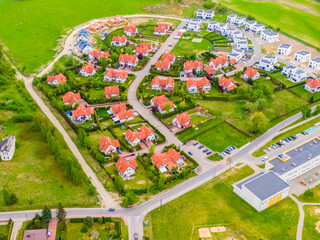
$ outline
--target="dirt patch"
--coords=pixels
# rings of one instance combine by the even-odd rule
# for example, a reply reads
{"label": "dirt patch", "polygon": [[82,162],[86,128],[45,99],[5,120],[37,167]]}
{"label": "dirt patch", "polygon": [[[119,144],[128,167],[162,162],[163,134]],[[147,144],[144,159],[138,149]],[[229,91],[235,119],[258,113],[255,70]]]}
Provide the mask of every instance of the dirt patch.
{"label": "dirt patch", "polygon": [[316,224],[315,230],[316,229],[320,234],[320,222],[319,220]]}
{"label": "dirt patch", "polygon": [[107,167],[114,165],[113,164],[113,163],[109,163],[104,166]]}
{"label": "dirt patch", "polygon": [[133,24],[137,26],[140,24],[147,22],[149,22],[149,21],[153,19],[151,18],[147,18],[148,17],[144,18],[127,18],[127,20],[131,23],[129,24]]}
{"label": "dirt patch", "polygon": [[136,183],[138,184],[145,184],[145,181],[143,180],[141,180]]}
{"label": "dirt patch", "polygon": [[204,238],[211,238],[211,234],[209,228],[200,228],[199,230],[198,228],[199,236],[201,239]]}

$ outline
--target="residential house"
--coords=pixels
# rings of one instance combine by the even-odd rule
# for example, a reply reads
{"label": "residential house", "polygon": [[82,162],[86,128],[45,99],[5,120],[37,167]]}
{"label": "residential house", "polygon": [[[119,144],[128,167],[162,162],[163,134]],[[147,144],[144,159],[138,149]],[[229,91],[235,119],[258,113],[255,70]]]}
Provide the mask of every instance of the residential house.
{"label": "residential house", "polygon": [[297,66],[293,65],[288,65],[284,67],[283,68],[281,72],[281,74],[282,74],[289,78],[293,73],[295,71],[299,69]]}
{"label": "residential house", "polygon": [[157,64],[156,66],[158,71],[169,71],[171,66],[170,60],[167,58],[163,60],[159,60],[158,59]]}
{"label": "residential house", "polygon": [[134,175],[137,168],[137,163],[135,159],[125,160],[121,157],[120,157],[118,161],[117,161],[115,165],[117,169],[119,175],[125,180],[130,179],[132,175]]}
{"label": "residential house", "polygon": [[257,23],[257,21],[253,20],[249,21],[246,23],[245,29],[248,30],[252,30],[254,25],[258,24]]}
{"label": "residential house", "polygon": [[311,59],[309,63],[309,68],[311,68],[315,70],[320,70],[320,57],[316,57],[312,59]]}
{"label": "residential house", "polygon": [[244,17],[236,17],[234,21],[234,24],[239,27],[245,25],[246,23],[246,18]]}
{"label": "residential house", "polygon": [[80,69],[80,74],[83,76],[89,77],[94,75],[96,72],[95,68],[94,67],[91,63],[86,64],[88,65],[83,66],[81,70]]}
{"label": "residential house", "polygon": [[213,19],[215,14],[214,15],[214,11],[212,10],[208,10],[205,15],[205,19],[209,20],[207,19]]}
{"label": "residential house", "polygon": [[124,27],[124,32],[126,35],[127,36],[131,36],[135,35],[138,31],[136,26],[132,24],[133,25],[127,26]]}
{"label": "residential house", "polygon": [[118,72],[113,69],[109,69],[109,70],[105,72],[104,78],[104,82],[109,82],[113,81],[119,83],[123,83],[127,80],[128,74],[124,69],[122,72]]}
{"label": "residential house", "polygon": [[138,131],[133,131],[129,129],[127,131],[124,135],[125,138],[130,145],[134,147],[135,146],[141,143],[141,141],[152,141],[156,139],[156,135],[153,133],[152,128],[150,128],[144,125],[142,125]]}
{"label": "residential house", "polygon": [[197,93],[202,89],[204,91],[210,91],[211,85],[210,81],[205,77],[204,77],[200,80],[195,80],[192,78],[188,79],[187,84],[187,86],[189,93]]}
{"label": "residential house", "polygon": [[94,32],[101,30],[103,27],[104,29],[104,23],[100,21],[95,23],[94,23],[89,26],[88,29],[89,31]]}
{"label": "residential house", "polygon": [[127,54],[120,54],[119,59],[119,63],[121,67],[127,67],[132,68],[137,66],[139,61],[137,57],[137,55],[133,54],[135,55],[130,55],[126,53]]}
{"label": "residential house", "polygon": [[72,105],[70,106],[74,107],[74,105],[80,101],[81,97],[79,93],[74,93],[70,91],[71,92],[67,92],[62,98],[63,101],[65,105]]}
{"label": "residential house", "polygon": [[90,36],[90,32],[86,29],[81,29],[78,33],[76,38],[77,42],[81,40],[86,41],[88,41]]}
{"label": "residential house", "polygon": [[281,55],[286,55],[286,56],[290,54],[292,50],[292,45],[288,44],[280,44],[278,48],[278,54]]}
{"label": "residential house", "polygon": [[155,27],[154,32],[155,35],[163,35],[167,34],[167,33],[169,30],[170,29],[169,24],[161,23],[159,23],[158,26]]}
{"label": "residential house", "polygon": [[269,30],[265,30],[261,31],[261,36],[260,34],[261,39],[269,43],[271,43],[279,41],[279,34],[272,31],[273,30],[267,29]]}
{"label": "residential house", "polygon": [[113,116],[116,116],[113,118],[112,119],[114,123],[125,123],[123,122],[129,121],[134,119],[133,109],[128,109],[130,110],[127,110],[120,112]]}
{"label": "residential house", "polygon": [[107,86],[106,85],[104,94],[107,99],[110,99],[112,97],[118,98],[120,96],[119,91],[119,86]]}
{"label": "residential house", "polygon": [[224,68],[228,67],[229,63],[227,56],[217,56],[217,58],[216,59],[212,58],[211,58],[209,62],[209,66],[212,66],[215,71],[220,70],[223,68]]}
{"label": "residential house", "polygon": [[223,23],[219,23],[219,25],[217,29],[215,31],[219,32],[223,35],[225,35],[226,32],[228,28],[227,24]]}
{"label": "residential house", "polygon": [[197,61],[197,60],[193,62],[185,62],[184,65],[184,71],[186,74],[191,73],[194,71],[198,73],[200,73],[203,69],[203,62],[201,61]]}
{"label": "residential house", "polygon": [[234,23],[236,18],[237,18],[237,15],[235,14],[230,14],[232,15],[228,15],[227,18],[227,22],[233,24]]}
{"label": "residential house", "polygon": [[209,66],[205,66],[205,71],[206,71],[208,75],[213,75],[215,71],[216,70],[214,70],[212,65],[207,65]]}
{"label": "residential house", "polygon": [[312,79],[310,78],[306,81],[305,88],[305,89],[312,93],[316,92],[320,92],[320,78],[316,79]]}
{"label": "residential house", "polygon": [[93,49],[92,45],[87,41],[85,40],[80,39],[75,45],[77,47],[77,51],[82,54],[89,54]]}
{"label": "residential house", "polygon": [[311,55],[311,53],[307,51],[303,50],[300,51],[295,53],[294,60],[299,62],[304,63],[310,61]]}
{"label": "residential house", "polygon": [[196,32],[200,31],[201,26],[202,28],[202,23],[200,19],[191,19],[188,24],[187,29],[188,31],[192,31]]}
{"label": "residential house", "polygon": [[126,111],[127,107],[126,108],[126,103],[119,103],[121,104],[116,104],[111,106],[109,110],[106,112],[110,115],[116,116],[117,114],[121,112]]}
{"label": "residential house", "polygon": [[227,58],[231,61],[233,59],[237,62],[241,61],[240,60],[244,55],[244,50],[242,49],[233,48],[232,51],[233,52],[228,53]]}
{"label": "residential house", "polygon": [[112,46],[122,47],[126,45],[127,43],[127,37],[124,35],[120,36],[122,37],[118,36],[113,36],[111,43]]}
{"label": "residential house", "polygon": [[14,154],[15,150],[15,143],[16,141],[15,136],[9,135],[2,139],[2,140],[0,143],[0,157],[2,161],[11,160]]}
{"label": "residential house", "polygon": [[169,77],[165,79],[161,79],[157,76],[152,79],[151,88],[151,89],[156,91],[165,90],[171,92],[174,90],[174,79],[170,77]]}
{"label": "residential house", "polygon": [[202,9],[198,9],[196,13],[196,18],[201,19],[205,19],[206,15],[206,12]]}
{"label": "residential house", "polygon": [[207,31],[216,31],[217,30],[219,26],[219,22],[215,21],[211,21],[209,24],[208,22]]}
{"label": "residential house", "polygon": [[173,64],[175,62],[176,58],[174,54],[167,53],[163,53],[162,55],[162,59],[164,59],[168,58],[169,59],[171,64]]}
{"label": "residential house", "polygon": [[36,229],[32,230],[26,230],[24,231],[23,240],[47,240],[48,238],[47,233],[47,229]]}
{"label": "residential house", "polygon": [[180,169],[180,168],[184,163],[184,162],[180,154],[181,153],[176,151],[172,148],[171,147],[168,151],[168,152],[160,154],[156,153],[151,157],[151,160],[152,162],[161,173],[165,173],[165,172],[169,171],[171,172],[174,167]]}
{"label": "residential house", "polygon": [[244,71],[243,78],[246,80],[250,79],[249,78],[253,80],[255,80],[259,78],[260,78],[260,74],[256,69],[249,67],[248,66],[245,72]]}
{"label": "residential house", "polygon": [[277,62],[277,57],[270,55],[266,55],[261,59],[260,60],[258,66],[258,68],[264,70],[268,71],[272,71],[274,68],[274,66]]}
{"label": "residential house", "polygon": [[262,24],[255,24],[254,26],[253,24],[252,30],[253,34],[257,35],[261,33],[261,31],[264,31],[265,30],[265,26]]}
{"label": "residential house", "polygon": [[194,124],[191,121],[191,119],[188,113],[186,112],[184,112],[180,114],[177,114],[175,118],[172,120],[172,124],[181,129],[184,129],[192,126]]}
{"label": "residential house", "polygon": [[142,54],[142,56],[143,56],[147,57],[149,53],[150,49],[146,47],[142,47],[138,46],[137,48],[136,46],[135,52],[137,55]]}
{"label": "residential house", "polygon": [[288,79],[295,83],[298,82],[305,81],[307,78],[307,72],[293,65],[288,65],[283,68],[281,73],[287,77],[288,77]]}
{"label": "residential house", "polygon": [[223,76],[219,79],[219,86],[222,90],[230,92],[231,91],[235,88],[237,88],[236,82],[233,78],[229,78],[229,79]]}
{"label": "residential house", "polygon": [[99,150],[106,155],[108,155],[115,152],[120,148],[120,144],[118,139],[114,140],[112,140],[108,137],[104,137],[106,136],[102,137],[100,141],[99,142]]}
{"label": "residential house", "polygon": [[163,114],[167,113],[166,108],[166,107],[164,106],[169,105],[172,107],[169,109],[169,113],[170,112],[174,111],[176,107],[173,102],[168,99],[165,95],[159,95],[161,96],[156,96],[150,100],[150,105],[151,107],[156,106],[158,111],[161,113],[159,114]]}
{"label": "residential house", "polygon": [[248,42],[246,38],[242,36],[235,36],[233,39],[234,43],[234,47],[237,49],[247,50],[248,48]]}
{"label": "residential house", "polygon": [[46,80],[49,85],[53,85],[57,86],[61,83],[65,83],[66,81],[66,77],[61,73],[57,74],[59,75],[47,76],[47,80]]}
{"label": "residential house", "polygon": [[99,49],[96,49],[90,52],[88,57],[89,57],[90,60],[101,60],[104,56],[107,60],[110,56],[109,52],[103,52]]}
{"label": "residential house", "polygon": [[84,106],[80,104],[76,109],[72,111],[72,119],[74,123],[83,123],[87,121],[92,119],[92,114],[94,114],[94,109],[93,107],[89,107],[87,108]]}

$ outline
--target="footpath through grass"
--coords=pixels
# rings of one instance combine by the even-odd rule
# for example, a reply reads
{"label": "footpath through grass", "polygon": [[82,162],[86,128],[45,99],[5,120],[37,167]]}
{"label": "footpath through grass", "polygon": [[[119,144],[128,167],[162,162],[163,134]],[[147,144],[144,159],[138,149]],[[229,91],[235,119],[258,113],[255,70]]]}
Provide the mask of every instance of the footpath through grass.
{"label": "footpath through grass", "polygon": [[149,226],[144,227],[145,236],[155,240],[159,239],[173,239],[180,240],[190,239],[193,227],[209,225],[214,226],[218,224],[231,229],[231,232],[234,238],[241,239],[241,234],[247,239],[282,239],[295,239],[297,225],[299,216],[299,212],[295,203],[288,197],[275,205],[264,211],[259,213],[233,192],[232,183],[236,182],[252,174],[253,170],[247,166],[237,169],[232,169],[206,184],[164,205],[160,208],[154,210],[147,215],[145,219],[149,221]]}

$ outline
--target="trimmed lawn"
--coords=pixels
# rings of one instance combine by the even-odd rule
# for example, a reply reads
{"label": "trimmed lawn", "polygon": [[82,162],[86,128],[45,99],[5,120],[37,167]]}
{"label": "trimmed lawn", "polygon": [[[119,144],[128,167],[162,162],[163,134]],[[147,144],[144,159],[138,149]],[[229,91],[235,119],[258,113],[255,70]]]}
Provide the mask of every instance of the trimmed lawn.
{"label": "trimmed lawn", "polygon": [[149,220],[149,226],[144,227],[145,236],[150,237],[151,240],[164,239],[173,239],[180,240],[190,239],[192,232],[193,227],[207,225],[214,226],[218,224],[230,228],[233,236],[237,239],[241,239],[241,234],[247,239],[295,239],[297,225],[299,216],[299,212],[295,203],[289,197],[260,213],[253,208],[246,202],[233,192],[231,184],[253,174],[253,170],[247,166],[237,169],[232,169],[221,175],[209,182],[158,208],[149,213],[144,220]]}
{"label": "trimmed lawn", "polygon": [[223,123],[205,132],[195,139],[197,140],[202,144],[214,151],[222,152],[227,146],[233,145],[239,148],[251,140],[249,138],[226,123]]}
{"label": "trimmed lawn", "polygon": [[295,87],[294,87],[290,89],[293,92],[297,94],[308,101],[310,101],[311,98],[313,98],[313,101],[316,101],[320,99],[320,92],[312,93],[308,91],[304,88],[304,85],[300,85]]}
{"label": "trimmed lawn", "polygon": [[274,143],[276,143],[279,141],[284,139],[285,138],[290,137],[295,134],[297,134],[313,126],[315,125],[313,124],[320,122],[320,117],[319,117],[310,121],[295,128],[285,132],[277,136],[270,141],[262,147],[252,154],[252,156],[257,157],[259,157],[264,155],[267,153],[263,150],[267,147],[268,147]]}
{"label": "trimmed lawn", "polygon": [[207,118],[207,117],[200,115],[198,115],[194,114],[190,116],[191,120],[191,122],[195,125],[202,121],[206,120]]}
{"label": "trimmed lawn", "polygon": [[304,193],[299,196],[296,196],[297,199],[302,202],[309,202],[316,203],[320,203],[320,185],[317,186],[309,190],[312,192],[313,192],[313,197],[309,197],[307,193],[307,195]]}
{"label": "trimmed lawn", "polygon": [[209,160],[215,161],[219,161],[223,159],[218,153],[216,153],[208,157]]}
{"label": "trimmed lawn", "polygon": [[[202,38],[202,41],[200,43],[198,42],[192,42],[193,36],[191,36],[190,39],[183,39],[181,38],[171,51],[170,53],[172,53],[178,56],[183,56],[187,54],[190,55],[195,54],[199,54],[202,52],[211,50],[212,46],[211,42],[207,40]],[[201,37],[194,36],[194,38],[201,38]]]}
{"label": "trimmed lawn", "polygon": [[320,237],[320,233],[314,228],[316,228],[316,224],[319,220],[320,222],[320,218],[319,214],[315,214],[315,207],[318,207],[319,209],[319,206],[304,206],[305,217],[304,221],[303,232],[302,236],[303,235],[302,239],[306,240],[310,240],[319,239]]}
{"label": "trimmed lawn", "polygon": [[[61,0],[54,0],[38,1],[34,0],[26,1],[16,1],[4,0],[0,2],[0,12],[1,18],[0,35],[1,39],[10,51],[10,55],[18,61],[18,64],[21,69],[25,67],[25,72],[32,72],[39,68],[42,64],[45,64],[52,59],[56,52],[55,49],[61,36],[66,34],[67,30],[85,22],[94,19],[109,16],[114,16],[124,14],[134,14],[143,12],[142,7],[146,5],[155,4],[162,2],[162,0],[142,0],[138,1],[118,0],[112,0],[106,1],[102,0],[94,1],[88,5],[86,0],[71,0],[67,1]],[[20,42],[23,38],[23,44]]]}
{"label": "trimmed lawn", "polygon": [[101,99],[105,100],[107,98],[102,94],[104,93],[104,89],[91,89],[89,90],[90,98],[93,99]]}

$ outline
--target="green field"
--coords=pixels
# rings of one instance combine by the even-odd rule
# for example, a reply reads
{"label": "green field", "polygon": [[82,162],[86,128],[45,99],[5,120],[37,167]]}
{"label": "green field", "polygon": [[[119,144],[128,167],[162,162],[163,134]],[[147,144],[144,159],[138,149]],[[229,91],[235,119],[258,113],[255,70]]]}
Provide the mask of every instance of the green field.
{"label": "green field", "polygon": [[262,1],[240,0],[222,0],[221,2],[226,6],[237,11],[254,17],[258,20],[275,28],[279,27],[281,31],[285,32],[316,47],[320,47],[320,41],[319,37],[320,33],[320,25],[316,24],[320,19],[320,5],[318,1],[302,0],[276,1]]}
{"label": "green field", "polygon": [[[198,54],[205,51],[210,51],[212,47],[212,46],[211,42],[205,39],[201,39],[203,40],[199,43],[200,42],[192,42],[193,37],[191,35],[190,39],[180,39],[178,42],[170,52],[178,56],[183,56],[187,54],[187,55]],[[200,37],[194,37],[197,38],[202,38]]]}
{"label": "green field", "polygon": [[298,209],[294,202],[289,198],[285,199],[273,206],[259,213],[243,200],[234,193],[231,184],[253,173],[253,170],[249,166],[245,166],[239,169],[232,169],[215,179],[159,208],[155,209],[146,216],[145,220],[149,220],[149,226],[144,226],[145,235],[152,240],[173,239],[179,240],[192,239],[200,239],[198,238],[190,238],[193,227],[209,225],[214,226],[219,225],[224,226],[230,229],[232,234],[235,239],[242,239],[241,234],[246,239],[271,239],[275,240],[290,239],[295,239],[299,213]]}
{"label": "green field", "polygon": [[320,203],[320,185],[318,185],[309,190],[310,191],[313,193],[312,196],[310,196],[308,195],[308,191],[305,192],[299,196],[294,196],[301,202],[305,202]]}
{"label": "green field", "polygon": [[320,233],[315,229],[316,225],[317,222],[320,221],[320,219],[319,214],[315,214],[315,207],[318,207],[319,209],[319,206],[304,206],[305,217],[304,222],[303,231],[303,235],[302,239],[305,240],[310,240],[319,239],[320,237]]}
{"label": "green field", "polygon": [[57,47],[58,41],[62,35],[66,35],[67,31],[76,26],[92,19],[121,14],[133,14],[143,12],[142,7],[146,5],[160,3],[162,0],[141,0],[137,1],[119,0],[102,0],[92,1],[88,5],[88,1],[80,0],[46,0],[42,1],[36,0],[22,1],[0,0],[0,14],[1,18],[0,33],[0,37],[4,44],[9,48],[11,56],[18,61],[18,66],[27,72],[32,72],[52,59],[55,53],[54,49]]}

